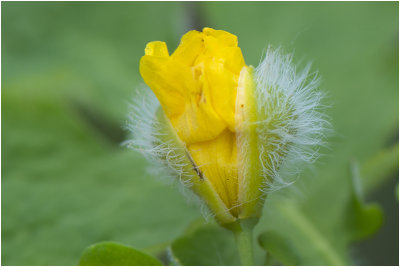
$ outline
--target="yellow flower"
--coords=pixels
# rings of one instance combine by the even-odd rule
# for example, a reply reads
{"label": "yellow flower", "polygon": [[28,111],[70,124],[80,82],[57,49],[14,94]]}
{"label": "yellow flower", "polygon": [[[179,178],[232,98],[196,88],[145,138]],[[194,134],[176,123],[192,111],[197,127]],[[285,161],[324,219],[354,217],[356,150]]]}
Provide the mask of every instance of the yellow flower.
{"label": "yellow flower", "polygon": [[246,66],[240,49],[237,43],[237,37],[224,31],[205,28],[203,32],[191,31],[184,35],[176,51],[170,57],[165,42],[152,42],[147,44],[145,53],[140,62],[140,72],[145,82],[153,91],[159,100],[164,111],[180,140],[184,143],[193,162],[201,176],[210,181],[214,189],[232,215],[238,217],[238,159],[235,115],[236,111],[236,97],[240,73]]}
{"label": "yellow flower", "polygon": [[204,28],[202,32],[191,31],[184,35],[178,48],[170,55],[164,42],[157,41],[148,43],[140,63],[140,72],[145,82],[151,88],[162,108],[149,103],[142,107],[138,105],[134,107],[131,128],[135,137],[130,143],[134,148],[138,149],[150,158],[163,165],[175,176],[185,183],[205,202],[221,224],[226,225],[243,219],[260,217],[267,189],[276,181],[282,182],[281,172],[295,160],[310,161],[315,159],[316,146],[320,144],[323,138],[322,130],[325,124],[324,116],[319,111],[321,94],[315,91],[318,81],[309,77],[307,69],[298,75],[289,57],[282,56],[279,51],[268,49],[265,59],[256,69],[246,65],[236,36],[225,31]]}
{"label": "yellow flower", "polygon": [[245,64],[241,51],[237,44],[237,37],[227,32],[205,28],[203,32],[191,31],[182,37],[181,43],[174,53],[170,57],[165,42],[151,42],[146,45],[145,53],[140,62],[140,72],[145,82],[152,89],[179,136],[186,144],[193,144],[212,140],[216,138],[227,129],[234,133],[235,129],[235,118],[236,90],[240,73]]}

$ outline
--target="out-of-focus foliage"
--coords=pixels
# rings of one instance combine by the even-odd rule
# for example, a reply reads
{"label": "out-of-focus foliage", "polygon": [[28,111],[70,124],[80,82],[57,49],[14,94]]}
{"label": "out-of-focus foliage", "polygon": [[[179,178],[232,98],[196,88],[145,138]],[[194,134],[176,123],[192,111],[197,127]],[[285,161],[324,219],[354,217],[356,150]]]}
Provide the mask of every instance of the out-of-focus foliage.
{"label": "out-of-focus foliage", "polygon": [[278,265],[279,263],[285,265],[293,265],[291,266],[301,265],[300,257],[294,247],[291,240],[283,237],[273,231],[266,231],[259,236],[258,240],[261,247],[267,251],[266,259],[266,263],[270,263],[272,265]]}
{"label": "out-of-focus foliage", "polygon": [[348,240],[351,242],[358,241],[366,238],[377,231],[382,224],[383,218],[383,214],[382,210],[379,205],[375,203],[369,204],[364,203],[364,199],[361,186],[361,181],[358,164],[355,162],[350,163],[350,183],[351,191],[347,207],[347,211],[344,215],[344,217],[348,231]]}
{"label": "out-of-focus foliage", "polygon": [[[155,40],[167,41],[168,47],[175,47],[181,35],[193,26],[206,26],[229,31],[237,36],[247,64],[257,65],[267,45],[280,46],[287,52],[295,51],[296,62],[313,60],[313,65],[322,77],[322,87],[328,94],[329,113],[335,132],[329,139],[329,147],[320,152],[326,154],[291,187],[271,193],[266,202],[264,215],[256,230],[257,235],[267,230],[288,241],[302,264],[346,264],[363,262],[363,254],[354,258],[349,251],[349,233],[345,219],[352,193],[347,169],[350,161],[355,158],[360,162],[361,180],[366,194],[387,182],[398,169],[398,146],[395,140],[398,127],[398,2],[345,3],[207,2],[193,4],[169,2],[161,3],[124,2],[112,3],[50,3],[2,2],[2,265],[76,265],[84,248],[96,242],[112,240],[146,251],[157,251],[157,244],[178,240],[187,225],[199,215],[199,208],[187,203],[175,187],[161,182],[146,173],[147,163],[141,156],[119,145],[127,135],[122,130],[129,101],[142,81],[138,71],[138,63],[147,42]],[[398,239],[392,243],[375,245],[383,254],[386,248],[398,245]],[[262,263],[264,251],[257,249],[257,262]],[[379,264],[398,264],[397,256]],[[394,187],[392,200],[397,202]]]}
{"label": "out-of-focus foliage", "polygon": [[160,261],[153,257],[142,252],[136,250],[132,248],[112,242],[102,242],[91,246],[84,251],[82,255],[80,260],[79,265],[84,266],[108,266],[112,265],[123,266],[158,266],[163,264]]}
{"label": "out-of-focus foliage", "polygon": [[198,228],[197,229],[174,241],[171,245],[171,254],[173,261],[175,261],[177,265],[191,266],[195,265],[206,266],[221,265],[219,266],[228,265],[240,265],[238,252],[234,242],[234,238],[231,232],[216,225]]}

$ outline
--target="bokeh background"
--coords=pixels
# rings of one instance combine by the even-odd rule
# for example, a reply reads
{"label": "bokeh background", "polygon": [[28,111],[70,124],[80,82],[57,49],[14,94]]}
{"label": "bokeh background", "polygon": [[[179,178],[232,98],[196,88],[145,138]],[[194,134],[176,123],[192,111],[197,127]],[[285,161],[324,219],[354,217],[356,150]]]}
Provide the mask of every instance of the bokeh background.
{"label": "bokeh background", "polygon": [[[292,238],[297,250],[304,256],[304,264],[328,264],[323,261],[313,261],[321,251],[304,233],[308,228],[345,264],[398,265],[399,233],[397,184],[398,178],[398,2],[331,2],[327,3],[307,2],[200,2],[96,2],[2,2],[2,55],[1,112],[2,192],[1,252],[3,265],[76,265],[84,247],[99,241],[112,240],[148,251],[179,236],[190,223],[201,215],[198,207],[188,202],[173,185],[147,174],[148,163],[137,153],[120,145],[130,136],[123,130],[130,100],[136,96],[135,90],[143,83],[137,68],[146,43],[155,40],[166,41],[171,52],[176,48],[182,35],[188,30],[205,26],[226,30],[237,35],[247,64],[257,65],[268,44],[281,47],[287,52],[295,52],[295,62],[313,61],[313,71],[318,70],[322,79],[322,89],[328,93],[329,114],[334,130],[320,160],[305,172],[292,188],[275,191],[267,200],[264,217],[256,230],[275,229]],[[365,197],[368,201],[381,203],[385,214],[383,226],[372,238],[349,246],[344,245],[344,233],[339,226],[345,219],[345,207],[349,190],[348,166],[349,160],[357,160],[361,166]],[[281,197],[294,201],[302,215],[302,221],[286,209],[280,210]]]}

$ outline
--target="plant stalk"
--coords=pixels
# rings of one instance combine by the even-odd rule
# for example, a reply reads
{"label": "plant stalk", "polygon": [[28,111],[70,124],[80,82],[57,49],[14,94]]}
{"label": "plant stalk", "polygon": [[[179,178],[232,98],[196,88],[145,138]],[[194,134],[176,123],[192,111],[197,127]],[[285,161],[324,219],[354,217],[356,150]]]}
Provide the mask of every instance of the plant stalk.
{"label": "plant stalk", "polygon": [[250,225],[242,224],[240,228],[241,229],[235,229],[233,232],[235,236],[235,240],[238,248],[239,254],[240,259],[243,266],[253,266],[254,264],[253,240],[253,225]]}

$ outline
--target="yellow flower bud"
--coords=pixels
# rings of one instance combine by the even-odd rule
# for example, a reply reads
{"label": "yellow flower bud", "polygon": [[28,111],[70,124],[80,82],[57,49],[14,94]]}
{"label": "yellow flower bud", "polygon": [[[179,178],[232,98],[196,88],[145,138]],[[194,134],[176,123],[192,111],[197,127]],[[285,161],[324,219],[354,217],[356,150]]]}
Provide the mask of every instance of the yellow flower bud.
{"label": "yellow flower bud", "polygon": [[140,63],[140,72],[145,82],[154,93],[162,108],[157,108],[157,102],[152,100],[143,106],[134,105],[130,128],[136,137],[129,143],[134,147],[166,167],[204,201],[221,224],[229,224],[239,219],[256,218],[260,216],[267,190],[275,180],[281,180],[279,175],[286,162],[290,162],[294,159],[311,160],[315,157],[313,148],[322,141],[323,115],[317,111],[320,102],[321,94],[314,92],[317,82],[316,78],[307,83],[308,69],[297,75],[289,57],[282,57],[279,52],[269,49],[263,63],[256,69],[246,65],[236,36],[224,31],[204,28],[202,32],[191,31],[184,35],[178,47],[170,56],[165,42],[156,41],[148,43]]}

